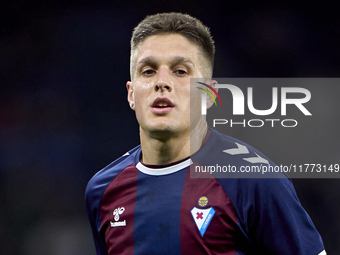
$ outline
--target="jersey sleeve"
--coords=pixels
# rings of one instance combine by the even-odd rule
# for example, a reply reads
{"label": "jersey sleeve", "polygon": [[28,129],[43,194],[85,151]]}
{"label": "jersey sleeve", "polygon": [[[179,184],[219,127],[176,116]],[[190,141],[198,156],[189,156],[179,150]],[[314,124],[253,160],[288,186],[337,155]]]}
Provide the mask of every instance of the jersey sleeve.
{"label": "jersey sleeve", "polygon": [[101,197],[98,187],[96,190],[96,186],[93,180],[91,180],[88,184],[85,192],[85,196],[86,208],[88,216],[92,231],[93,238],[97,255],[107,255],[108,253],[106,245],[103,239],[100,235],[99,232],[101,224],[100,215],[100,205]]}
{"label": "jersey sleeve", "polygon": [[140,150],[140,145],[139,145],[129,151],[98,172],[92,177],[87,186],[85,192],[85,196],[86,208],[88,216],[92,231],[95,246],[97,255],[107,255],[108,253],[104,237],[100,233],[102,225],[102,221],[100,213],[103,194],[110,183],[115,179],[118,174],[131,164],[139,160]]}
{"label": "jersey sleeve", "polygon": [[250,237],[261,252],[261,254],[291,254],[310,255],[325,254],[322,240],[312,221],[298,199],[292,183],[288,178],[274,179],[250,180],[252,192],[248,194],[249,201],[253,200],[253,206],[249,205],[244,206],[249,210],[244,214],[247,218],[243,218],[243,222],[248,230]]}
{"label": "jersey sleeve", "polygon": [[[284,255],[288,254],[311,255],[325,254],[322,239],[309,216],[302,206],[298,198],[292,182],[288,177],[281,173],[266,173],[266,176],[259,173],[238,173],[229,176],[233,179],[227,178],[218,179],[219,181],[233,203],[238,216],[239,224],[241,230],[249,241],[260,254],[280,254]],[[226,165],[230,164],[238,167],[247,166],[251,168],[254,166],[261,166],[265,164],[276,166],[272,161],[259,151],[247,144],[234,138],[212,131],[212,137],[213,147],[208,148],[203,155],[198,155],[202,163],[207,157],[214,163],[221,165]],[[209,162],[201,164],[210,165],[213,163]],[[209,150],[215,152],[209,154]],[[226,174],[222,173],[222,177]]]}

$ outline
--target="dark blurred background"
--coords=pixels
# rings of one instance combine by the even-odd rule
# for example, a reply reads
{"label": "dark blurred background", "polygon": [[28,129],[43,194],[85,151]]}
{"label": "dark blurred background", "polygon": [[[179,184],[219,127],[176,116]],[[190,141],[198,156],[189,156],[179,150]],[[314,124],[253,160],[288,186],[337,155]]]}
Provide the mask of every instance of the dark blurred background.
{"label": "dark blurred background", "polygon": [[[3,0],[0,4],[0,197],[0,254],[13,255],[49,254],[54,255],[80,255],[95,254],[90,229],[85,211],[84,192],[87,182],[96,172],[139,143],[138,124],[126,101],[126,82],[129,78],[129,42],[132,30],[146,15],[167,11],[179,11],[188,13],[200,19],[210,27],[216,43],[215,77],[340,77],[340,28],[339,9],[324,2],[300,1],[294,4],[247,4],[236,1],[147,1],[44,1],[40,0],[22,1]],[[293,179],[300,201],[311,216],[323,238],[328,254],[340,254],[339,231],[339,193],[340,179]],[[253,143],[251,134],[243,134],[241,130],[236,137],[252,144],[271,158],[275,158],[278,137],[257,145],[255,136]],[[335,108],[332,116],[325,115],[330,125],[339,126],[339,108]],[[334,152],[334,162],[339,159],[339,150]],[[321,135],[315,138],[315,146],[323,139]],[[339,141],[339,136],[334,128],[334,139]],[[299,137],[290,137],[299,143]],[[325,93],[325,103],[328,96],[335,96]]]}

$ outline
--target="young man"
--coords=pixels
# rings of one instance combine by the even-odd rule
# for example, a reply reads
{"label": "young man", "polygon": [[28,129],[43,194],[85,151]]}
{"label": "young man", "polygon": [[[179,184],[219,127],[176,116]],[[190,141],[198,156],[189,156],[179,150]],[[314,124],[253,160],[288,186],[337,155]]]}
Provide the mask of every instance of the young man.
{"label": "young man", "polygon": [[[251,178],[209,178],[190,178],[190,166],[200,166],[210,163],[239,166],[256,164],[246,159],[255,156],[270,164],[274,164],[257,150],[240,141],[207,128],[205,117],[200,114],[200,90],[190,88],[190,78],[212,78],[214,45],[208,29],[199,21],[191,16],[177,13],[165,13],[146,17],[135,29],[131,41],[131,81],[127,82],[128,102],[135,113],[140,126],[140,138],[141,144],[124,155],[96,174],[90,181],[86,190],[87,209],[93,233],[97,254],[286,254],[326,254],[320,236],[308,215],[300,204],[290,180],[286,178],[265,179]],[[243,148],[243,155],[231,153],[234,148]],[[213,80],[208,83],[212,86],[217,82]],[[208,108],[213,102],[208,101]]]}

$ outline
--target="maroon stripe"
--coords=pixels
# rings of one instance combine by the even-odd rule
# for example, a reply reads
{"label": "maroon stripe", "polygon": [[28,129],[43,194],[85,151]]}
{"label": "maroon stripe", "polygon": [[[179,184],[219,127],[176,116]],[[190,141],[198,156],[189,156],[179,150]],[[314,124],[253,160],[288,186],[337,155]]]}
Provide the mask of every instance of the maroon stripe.
{"label": "maroon stripe", "polygon": [[[237,218],[235,208],[227,195],[221,186],[215,178],[190,178],[190,170],[188,170],[186,176],[183,191],[181,206],[180,237],[181,243],[181,250],[182,254],[231,254],[236,255],[235,244],[235,239],[238,234]],[[216,211],[202,239],[191,213],[193,207],[204,209],[212,207]],[[198,204],[198,199],[202,196],[206,196],[209,200],[208,204],[204,207],[200,207]]]}
{"label": "maroon stripe", "polygon": [[[120,173],[110,184],[104,192],[101,205],[100,215],[102,219],[101,235],[105,238],[106,245],[108,248],[108,254],[133,254],[134,246],[133,236],[134,222],[134,211],[136,200],[136,196],[137,188],[136,179],[138,175],[138,171],[134,163]],[[115,220],[113,215],[114,209],[124,207],[125,211],[119,216],[119,220]],[[112,227],[111,222],[116,225],[124,222],[125,220],[126,226],[120,226]]]}

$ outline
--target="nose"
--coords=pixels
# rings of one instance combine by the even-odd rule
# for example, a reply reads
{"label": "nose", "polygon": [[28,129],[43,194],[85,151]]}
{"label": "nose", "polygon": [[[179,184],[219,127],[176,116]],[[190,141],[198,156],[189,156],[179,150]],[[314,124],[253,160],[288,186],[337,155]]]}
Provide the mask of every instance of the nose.
{"label": "nose", "polygon": [[166,67],[161,67],[158,72],[157,77],[156,83],[155,84],[155,88],[156,92],[159,91],[161,92],[166,91],[171,92],[173,89],[173,87],[171,73]]}

